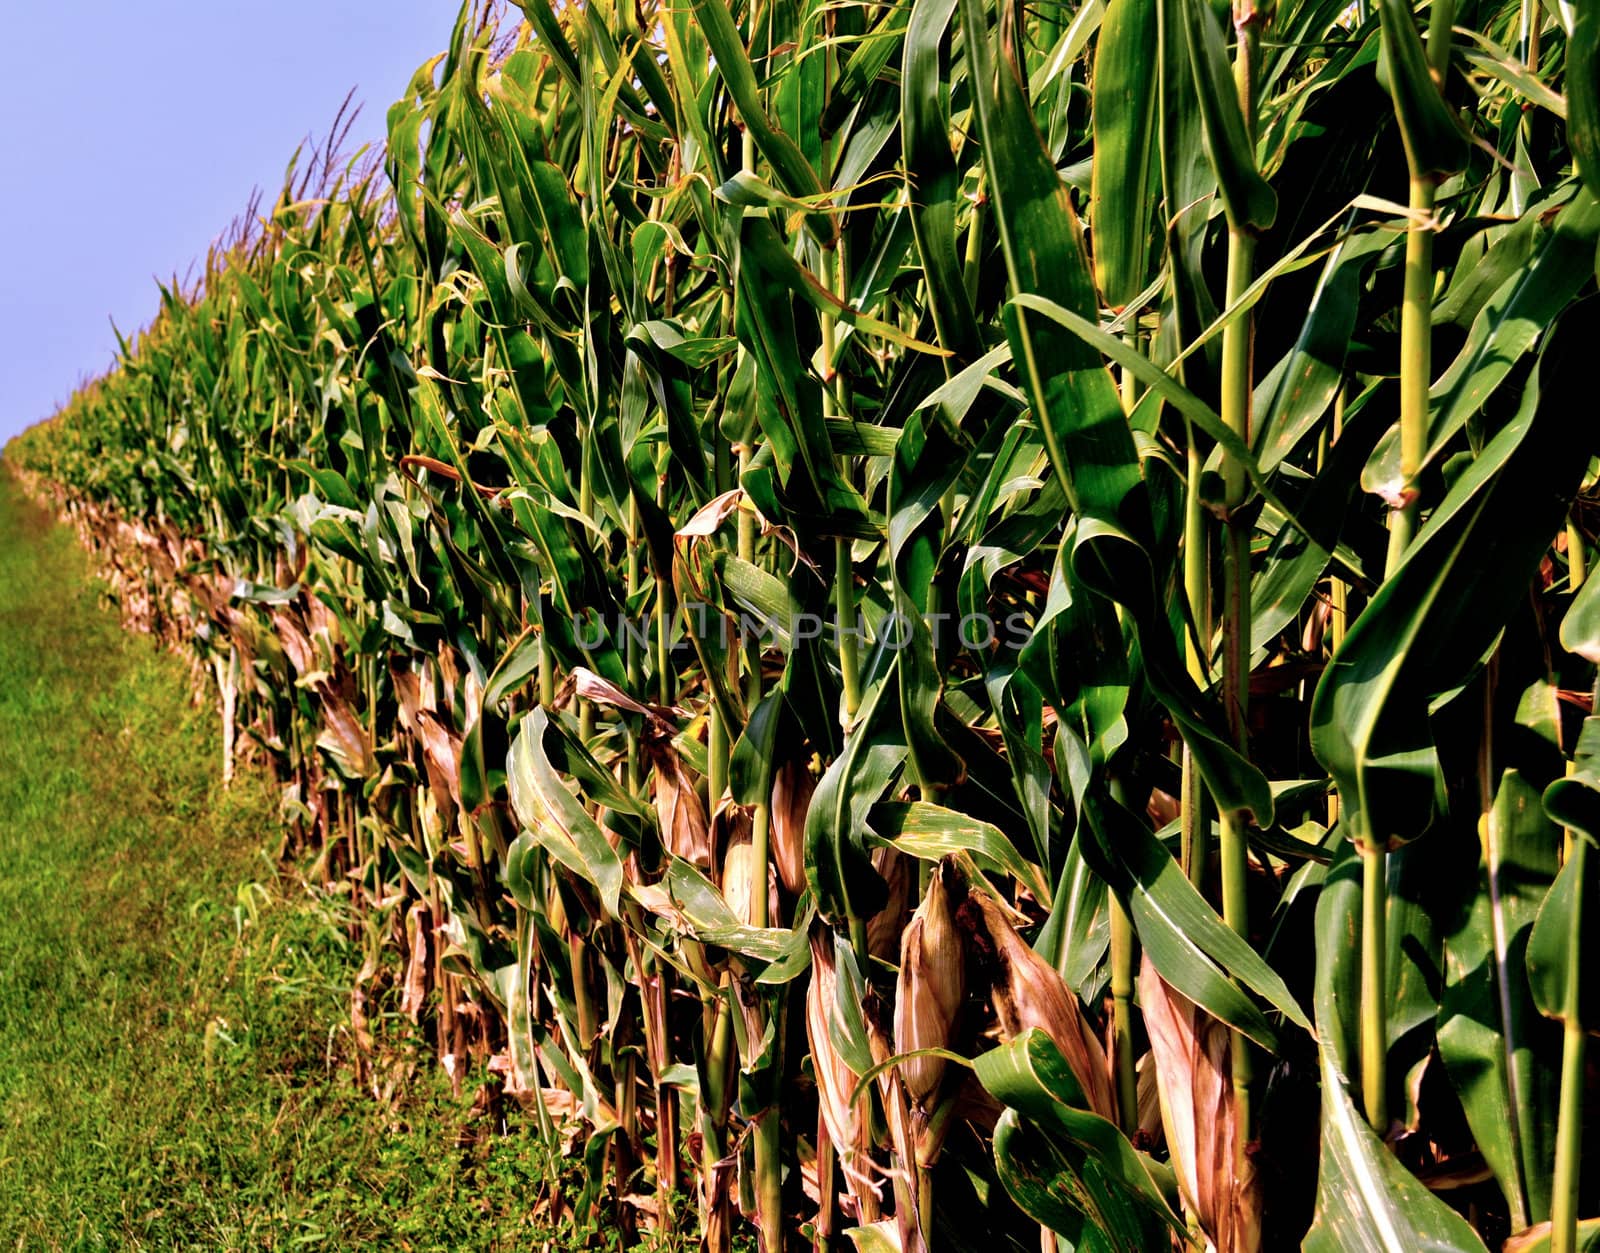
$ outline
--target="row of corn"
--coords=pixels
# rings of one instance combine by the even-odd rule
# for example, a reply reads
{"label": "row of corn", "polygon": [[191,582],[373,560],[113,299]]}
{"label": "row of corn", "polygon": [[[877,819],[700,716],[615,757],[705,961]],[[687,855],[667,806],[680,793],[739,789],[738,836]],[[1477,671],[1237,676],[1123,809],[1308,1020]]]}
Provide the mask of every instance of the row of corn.
{"label": "row of corn", "polygon": [[420,1022],[453,1079],[483,1074],[584,1160],[572,1206],[609,1215],[626,1237],[693,1229],[708,1249],[1013,1250],[1579,1248],[1598,1235],[1600,1155],[1584,1150],[1597,961],[1584,951],[1600,818],[1600,726],[1591,709],[1600,631],[1589,506],[1600,174],[1600,10],[1559,0],[1233,0],[912,0],[908,3],[527,1],[511,18],[470,7],[391,110],[382,161],[303,155],[277,200],[224,240],[102,377],[5,454],[79,524],[130,620],[187,652],[221,712],[224,765],[265,763],[314,875],[354,895],[366,956],[350,1012],[364,1067],[390,1014]]}

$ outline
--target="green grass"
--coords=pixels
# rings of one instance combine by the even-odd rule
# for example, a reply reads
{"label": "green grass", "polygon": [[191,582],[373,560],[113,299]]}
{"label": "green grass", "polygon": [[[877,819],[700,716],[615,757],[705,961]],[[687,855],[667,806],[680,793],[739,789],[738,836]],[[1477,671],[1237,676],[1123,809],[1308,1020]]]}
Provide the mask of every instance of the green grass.
{"label": "green grass", "polygon": [[8,475],[0,474],[0,1248],[315,1247],[488,1248],[606,1248],[606,1223],[550,1225],[550,1162],[515,1114],[502,1137],[471,1113],[471,1091],[455,1099],[424,1047],[393,1020],[379,1027],[393,1064],[413,1068],[400,1100],[383,1104],[356,1086],[348,1060],[348,997],[360,960],[340,898],[281,875],[262,849],[278,848],[283,832],[267,787],[251,778],[220,788],[215,713],[191,707],[183,665],[124,632],[93,589],[71,535],[26,503]]}

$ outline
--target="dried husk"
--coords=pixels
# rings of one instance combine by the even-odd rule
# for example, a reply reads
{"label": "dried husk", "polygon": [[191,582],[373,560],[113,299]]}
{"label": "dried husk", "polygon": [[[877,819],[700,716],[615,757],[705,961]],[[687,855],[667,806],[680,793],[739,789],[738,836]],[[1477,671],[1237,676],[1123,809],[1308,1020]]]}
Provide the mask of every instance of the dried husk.
{"label": "dried husk", "polygon": [[865,1097],[860,1104],[852,1104],[850,1099],[859,1078],[849,1067],[834,1044],[829,1028],[838,992],[832,933],[819,925],[810,936],[812,967],[806,994],[806,1020],[808,1041],[816,1080],[821,1117],[839,1153],[839,1159],[847,1189],[856,1202],[858,1219],[865,1224],[876,1220],[881,1211],[881,1188],[871,1161],[871,1137]]}
{"label": "dried husk", "polygon": [[798,896],[806,886],[804,859],[804,831],[806,818],[816,781],[804,762],[788,761],[778,766],[774,774],[770,805],[770,838],[773,860],[782,888],[792,896]]}
{"label": "dried husk", "polygon": [[1008,1041],[1036,1026],[1049,1035],[1073,1071],[1093,1111],[1116,1122],[1117,1106],[1106,1052],[1089,1025],[1076,998],[1056,970],[1022,939],[998,904],[982,891],[971,892],[957,914],[965,930],[977,943],[990,980],[990,994],[1003,1038]]}
{"label": "dried husk", "polygon": [[654,800],[664,844],[670,853],[709,873],[712,868],[712,850],[706,809],[685,769],[680,755],[667,744],[650,744],[650,756],[655,767],[653,775]]}
{"label": "dried husk", "polygon": [[431,985],[433,924],[431,914],[425,902],[416,901],[406,915],[405,928],[408,957],[402,992],[400,1010],[414,1023],[419,1022]]}
{"label": "dried husk", "polygon": [[729,845],[724,855],[721,884],[724,898],[729,907],[742,922],[753,925],[755,920],[753,905],[755,885],[765,873],[768,896],[768,919],[777,917],[777,885],[770,867],[758,866],[754,856],[754,847],[747,839]]}
{"label": "dried husk", "polygon": [[463,738],[443,722],[438,715],[424,708],[417,712],[416,729],[423,748],[424,762],[429,780],[441,809],[446,798],[461,806],[460,771],[463,748]]}
{"label": "dried husk", "polygon": [[1164,981],[1145,956],[1140,975],[1140,999],[1151,1044],[1169,1153],[1186,1206],[1194,1213],[1213,1253],[1254,1253],[1261,1248],[1261,1197],[1259,1179],[1249,1156],[1239,1143],[1229,1055],[1233,1037],[1228,1028],[1203,1012]]}
{"label": "dried husk", "polygon": [[887,885],[887,897],[884,907],[867,920],[868,948],[872,956],[888,962],[894,961],[899,954],[902,937],[916,888],[916,870],[911,858],[893,848],[878,848],[873,852],[872,863]]}
{"label": "dried husk", "polygon": [[[954,871],[944,862],[931,878],[927,893],[903,935],[894,1014],[894,1052],[901,1054],[927,1048],[950,1048],[965,995],[965,944],[957,927],[947,879]],[[927,1056],[901,1061],[899,1071],[911,1101],[921,1109],[928,1109],[936,1099],[947,1064],[943,1057]]]}
{"label": "dried husk", "polygon": [[[927,1253],[918,1208],[918,1132],[926,1128],[926,1120],[911,1110],[906,1087],[898,1067],[886,1067],[878,1071],[876,1081],[888,1125],[890,1145],[894,1154],[896,1168],[892,1173],[896,1203],[895,1224],[903,1253]],[[862,1010],[874,1067],[883,1067],[895,1052],[894,1044],[882,1022],[881,1005],[872,993]]]}

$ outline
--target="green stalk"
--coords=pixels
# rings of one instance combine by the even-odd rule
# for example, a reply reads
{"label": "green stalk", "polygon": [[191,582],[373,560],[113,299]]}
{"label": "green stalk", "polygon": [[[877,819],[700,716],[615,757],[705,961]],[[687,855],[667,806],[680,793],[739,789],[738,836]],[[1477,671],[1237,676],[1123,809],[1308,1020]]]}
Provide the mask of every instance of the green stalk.
{"label": "green stalk", "polygon": [[853,719],[860,703],[860,672],[858,647],[854,632],[857,613],[852,566],[851,539],[838,536],[835,541],[835,576],[834,599],[839,635],[838,641],[844,706],[843,711],[845,722]]}
{"label": "green stalk", "polygon": [[781,1118],[779,1104],[774,1104],[756,1115],[754,1122],[758,1219],[764,1253],[781,1253],[784,1247],[784,1236],[781,1155]]}
{"label": "green stalk", "polygon": [[573,1001],[578,1009],[578,1040],[585,1049],[595,1037],[595,1014],[594,999],[589,991],[589,948],[577,931],[570,931],[566,937],[566,958],[573,968]]}
{"label": "green stalk", "polygon": [[540,624],[540,646],[538,660],[538,680],[539,704],[549,711],[554,705],[556,687],[554,654],[549,641],[549,635]]}
{"label": "green stalk", "polygon": [[[784,1246],[781,1140],[781,1102],[776,1102],[754,1115],[757,1200],[758,1216],[764,1253],[780,1253]],[[761,928],[768,926],[767,889],[766,877],[769,812],[766,805],[757,807],[753,820],[755,849],[752,858],[756,881],[752,885],[752,925]],[[776,1020],[781,1029],[783,1019],[780,1012]],[[782,1052],[780,1038],[777,1057],[781,1059]],[[782,1066],[780,1059],[773,1065]]]}
{"label": "green stalk", "polygon": [[[630,1049],[615,1072],[613,1088],[621,1134],[612,1138],[612,1165],[617,1195],[625,1195],[633,1163],[633,1146],[638,1140],[636,1054]],[[636,1220],[631,1207],[623,1206],[618,1208],[624,1246],[633,1242],[638,1234],[633,1225]]]}
{"label": "green stalk", "polygon": [[[669,1223],[674,1215],[674,1197],[678,1176],[678,1151],[676,1090],[662,1078],[671,1058],[671,1043],[667,1027],[670,968],[660,961],[654,951],[636,940],[646,932],[642,907],[632,900],[623,902],[627,926],[623,937],[628,959],[639,973],[640,1020],[646,1043],[646,1054],[656,1115],[656,1191],[659,1215]],[[633,1060],[628,1062],[632,1082]]]}
{"label": "green stalk", "polygon": [[1370,1126],[1381,1136],[1387,1133],[1389,1123],[1387,1101],[1387,968],[1387,853],[1384,849],[1368,847],[1362,850],[1363,879],[1361,991],[1361,1028],[1362,1088],[1364,1108]]}
{"label": "green stalk", "polygon": [[[1406,502],[1390,513],[1386,571],[1393,572],[1417,531],[1421,505],[1413,483],[1426,454],[1431,346],[1431,309],[1433,293],[1432,229],[1414,220],[1408,227],[1401,325],[1400,438],[1401,466]],[[1369,1123],[1381,1137],[1388,1131],[1387,1088],[1387,848],[1374,842],[1377,834],[1369,831],[1360,852],[1363,860],[1361,1063],[1364,1106]],[[1431,178],[1411,178],[1410,208],[1425,219],[1431,219],[1435,189]]]}
{"label": "green stalk", "polygon": [[1335,577],[1330,582],[1330,598],[1331,610],[1329,624],[1331,651],[1337,651],[1345,636],[1348,620],[1348,584],[1342,579]]}
{"label": "green stalk", "polygon": [[[1332,652],[1336,652],[1344,640],[1348,621],[1348,585],[1345,580],[1336,576],[1330,579],[1330,603],[1329,634]],[[1344,418],[1348,400],[1348,382],[1342,382],[1335,396],[1330,447],[1339,440],[1343,432]]]}
{"label": "green stalk", "polygon": [[1132,1033],[1135,942],[1132,921],[1119,900],[1113,894],[1109,896],[1111,979],[1113,1006],[1112,1030],[1118,1099],[1119,1124],[1124,1133],[1132,1138],[1138,1124],[1137,1079]]}
{"label": "green stalk", "polygon": [[[630,609],[636,602],[642,586],[642,541],[637,500],[630,494],[628,505],[628,546],[625,569],[627,605]],[[626,630],[626,670],[630,693],[640,700],[643,695],[643,645],[634,631]],[[643,783],[639,728],[631,723],[627,726],[626,761],[628,789],[637,796]]]}
{"label": "green stalk", "polygon": [[[580,454],[579,511],[588,519],[594,516],[593,474],[591,449],[594,443],[593,438],[584,438]],[[587,747],[591,747],[594,734],[594,710],[591,702],[580,697],[576,702],[579,721],[579,739]]]}
{"label": "green stalk", "polygon": [[[702,1127],[702,1175],[708,1198],[712,1190],[716,1166],[726,1153],[726,1125],[736,1058],[736,1045],[733,1032],[731,996],[735,995],[724,975],[723,994],[717,997],[714,1027],[710,1037],[706,1068],[706,1088],[700,1111]],[[725,1253],[728,1224],[724,1222],[712,1223],[708,1221],[710,1209],[702,1208],[702,1222],[706,1229],[721,1232],[722,1248],[713,1253]]]}
{"label": "green stalk", "polygon": [[[1222,463],[1225,515],[1223,556],[1224,580],[1222,635],[1222,699],[1231,734],[1240,749],[1247,751],[1247,717],[1250,656],[1250,560],[1251,524],[1241,511],[1249,493],[1249,482],[1245,466],[1236,457],[1226,456]],[[1253,317],[1247,313],[1230,321],[1223,334],[1221,418],[1248,445],[1251,441],[1252,359]],[[1247,896],[1248,851],[1242,814],[1226,811],[1219,815],[1219,853],[1224,921],[1240,936],[1249,935]],[[1254,71],[1259,39],[1258,14],[1251,6],[1235,18],[1238,34],[1234,77],[1247,130],[1253,140],[1256,122]],[[1230,1050],[1240,1150],[1254,1137],[1250,1090],[1253,1077],[1253,1063],[1247,1038],[1236,1032]],[[1230,224],[1226,306],[1237,305],[1252,281],[1255,238],[1247,226]]]}
{"label": "green stalk", "polygon": [[[1588,851],[1586,838],[1568,829],[1565,834],[1565,857],[1576,880],[1568,925],[1567,964],[1563,998],[1563,1053],[1558,1108],[1551,1218],[1551,1253],[1576,1253],[1581,1155],[1583,1127],[1587,1032],[1581,1016],[1582,966]],[[1574,593],[1583,582],[1585,572],[1582,539],[1574,523],[1568,522],[1569,559]],[[1600,709],[1600,675],[1595,684],[1595,707]],[[1569,760],[1568,773],[1574,768]]]}
{"label": "green stalk", "polygon": [[[860,669],[858,643],[854,631],[857,613],[850,538],[838,537],[835,541],[834,605],[837,625],[841,677],[843,688],[843,718],[847,722],[853,719],[860,702]],[[831,316],[821,315],[820,320],[823,384],[823,409],[825,417],[837,416],[839,407],[835,390],[836,322]],[[834,248],[823,251],[823,280],[829,290],[842,292],[842,262]],[[848,477],[849,469],[847,460],[841,457],[841,471]]]}
{"label": "green stalk", "polygon": [[1578,1201],[1583,1121],[1586,1033],[1580,1013],[1581,973],[1588,852],[1586,839],[1580,836],[1572,841],[1570,859],[1575,882],[1570,916],[1564,1003],[1563,1051],[1552,1202],[1551,1253],[1575,1253],[1577,1246]]}
{"label": "green stalk", "polygon": [[[746,705],[752,711],[762,696],[763,678],[761,668],[761,642],[759,638],[752,638],[746,643],[745,654],[746,673],[745,686]],[[737,554],[742,561],[754,565],[756,560],[755,545],[756,516],[751,508],[740,507],[737,520]],[[738,452],[741,478],[748,467],[751,454],[748,445],[741,445]]]}
{"label": "green stalk", "polygon": [[987,202],[986,184],[987,178],[986,170],[980,165],[976,184],[974,205],[966,236],[963,260],[963,279],[970,299],[976,302],[978,290],[982,257],[984,208]]}
{"label": "green stalk", "polygon": [[[1137,378],[1131,370],[1125,368],[1120,372],[1119,393],[1124,411],[1131,414],[1138,401],[1139,393]],[[1124,340],[1130,350],[1137,352],[1139,348],[1139,334],[1134,314],[1124,333]]]}
{"label": "green stalk", "polygon": [[[1210,595],[1207,577],[1207,540],[1204,510],[1200,492],[1202,461],[1191,425],[1187,427],[1184,541],[1184,586],[1193,621],[1193,633],[1186,635],[1187,670],[1202,688],[1208,682],[1206,652],[1211,638]],[[1184,742],[1181,756],[1180,855],[1185,874],[1198,889],[1204,883],[1209,844],[1205,813],[1205,789],[1188,744]]]}
{"label": "green stalk", "polygon": [[[842,722],[848,727],[860,705],[860,669],[858,643],[855,632],[857,612],[850,538],[838,537],[835,542],[834,602],[843,693]],[[839,410],[835,364],[837,347],[835,319],[823,313],[819,318],[823,383],[823,409],[825,417],[838,416]],[[836,249],[825,249],[822,254],[823,283],[831,291],[842,292],[846,290],[843,261]],[[864,969],[869,956],[865,920],[852,912],[848,920],[850,940]],[[847,459],[840,457],[840,471],[848,477],[850,469]]]}
{"label": "green stalk", "polygon": [[1519,28],[1519,54],[1529,72],[1537,73],[1540,48],[1540,28],[1542,20],[1542,0],[1522,0]]}
{"label": "green stalk", "polygon": [[[934,1169],[941,1154],[956,1112],[957,1098],[953,1093],[939,1101],[913,1136],[916,1144],[913,1167],[916,1179],[916,1208],[920,1234],[924,1250],[933,1250],[935,1237],[935,1204],[933,1186]],[[914,1123],[923,1116],[920,1112],[912,1116]]]}
{"label": "green stalk", "polygon": [[714,818],[717,807],[727,790],[729,761],[731,752],[731,746],[725,721],[714,703],[709,712],[707,789],[707,813]]}
{"label": "green stalk", "polygon": [[[781,1105],[776,1103],[751,1114],[754,1133],[757,1217],[763,1253],[781,1253],[784,1243],[781,1149]],[[752,926],[764,929],[769,926],[770,805],[764,797],[753,807],[750,894]],[[762,648],[760,637],[752,637],[745,643],[745,697],[747,709],[753,711],[763,697]],[[753,566],[756,560],[756,516],[753,510],[742,505],[737,516],[737,557]],[[746,173],[754,173],[756,154],[754,137],[746,127],[741,136],[741,166]],[[752,431],[745,432],[738,447],[738,467],[741,481],[750,464]],[[724,1094],[724,1108],[730,1095]],[[781,1042],[777,1047],[781,1059]]]}
{"label": "green stalk", "polygon": [[[699,1114],[702,1138],[702,1173],[706,1203],[701,1206],[702,1227],[709,1253],[725,1253],[728,1246],[728,1222],[714,1219],[710,1203],[716,1167],[727,1151],[726,1127],[736,1058],[729,975],[723,973],[720,993],[706,999],[709,1023],[703,1010],[706,1058]],[[717,809],[727,789],[731,745],[728,725],[716,700],[711,699],[708,717],[707,813],[714,824]],[[715,488],[719,494],[730,490],[734,482],[728,442],[715,427],[712,440]],[[734,296],[731,288],[724,288],[722,300],[723,323],[731,330],[734,324]],[[718,396],[726,396],[731,374],[719,381]],[[709,668],[710,657],[702,650],[702,662]],[[709,688],[711,675],[705,676]]]}
{"label": "green stalk", "polygon": [[[658,577],[656,581],[656,593],[654,607],[655,631],[655,663],[657,674],[657,701],[663,706],[673,705],[675,698],[675,675],[670,665],[670,633],[672,617],[672,587],[669,579]],[[666,508],[666,476],[663,472],[657,495],[657,504]]]}
{"label": "green stalk", "polygon": [[[1133,998],[1136,956],[1133,924],[1122,903],[1114,893],[1108,893],[1110,932],[1110,979],[1113,1002],[1111,1026],[1115,1074],[1117,1085],[1119,1121],[1123,1131],[1131,1137],[1138,1125],[1137,1080],[1133,1047]],[[1121,398],[1125,411],[1131,413],[1136,400],[1135,382],[1131,370],[1123,370],[1121,376]],[[1112,798],[1120,804],[1125,802],[1124,786],[1120,778],[1113,776],[1108,784]],[[1128,336],[1131,346],[1137,346],[1137,332],[1129,330]]]}
{"label": "green stalk", "polygon": [[[1327,635],[1329,657],[1336,655],[1346,635],[1348,619],[1348,584],[1342,578],[1332,576],[1329,583],[1330,610]],[[1335,398],[1330,446],[1338,441],[1342,433],[1344,414],[1347,401],[1347,384],[1342,382]],[[1327,800],[1327,824],[1330,829],[1337,823],[1339,815],[1339,801],[1337,791],[1330,790]]]}
{"label": "green stalk", "polygon": [[[727,726],[716,701],[710,701],[708,733],[707,812],[713,818],[727,786],[729,756],[731,749]],[[728,443],[719,430],[713,436],[714,481],[717,493],[724,493],[733,487],[733,474]],[[731,289],[724,292],[723,311],[725,324],[731,329],[734,321],[733,296]],[[719,389],[719,394],[726,396],[726,380]],[[712,678],[707,674],[708,689]]]}
{"label": "green stalk", "polygon": [[587,1051],[593,1040],[597,1027],[587,968],[586,943],[563,913],[562,921],[567,930],[568,957],[573,979],[573,997],[578,1018],[577,1027],[580,1046]]}
{"label": "green stalk", "polygon": [[[1389,515],[1390,535],[1385,571],[1392,574],[1416,533],[1420,520],[1420,499],[1416,484],[1427,450],[1431,364],[1431,319],[1434,281],[1433,260],[1433,212],[1437,185],[1429,175],[1413,173],[1410,184],[1412,219],[1408,225],[1401,315],[1400,445],[1404,503]],[[1370,1125],[1381,1137],[1387,1134],[1387,942],[1388,852],[1377,833],[1368,831],[1362,848],[1363,880],[1361,1071],[1364,1108]],[[1426,50],[1435,75],[1442,75],[1447,62],[1453,3],[1442,0],[1433,7]]]}
{"label": "green stalk", "polygon": [[[670,651],[669,635],[674,611],[671,577],[657,577],[655,602],[653,608],[655,623],[655,663],[657,674],[657,701],[663,706],[673,705],[675,698],[676,676],[669,665]],[[664,264],[663,312],[670,320],[676,313],[676,284],[677,256],[674,252],[666,258]],[[655,502],[665,514],[668,504],[668,480],[671,467],[670,453],[658,463],[659,475]]]}
{"label": "green stalk", "polygon": [[[783,1247],[783,1219],[780,1106],[775,1104],[755,1114],[755,1156],[758,1216],[765,1253],[778,1253]],[[770,925],[768,888],[770,855],[770,806],[764,798],[754,806],[752,817],[752,841],[751,926],[764,929]],[[761,642],[753,637],[746,646],[746,703],[752,711],[762,698],[763,679]],[[741,508],[738,519],[738,556],[747,563],[754,564],[756,519],[753,511]],[[739,452],[741,474],[748,468],[750,449],[746,444]]]}
{"label": "green stalk", "polygon": [[1432,257],[1433,233],[1431,222],[1435,199],[1435,182],[1425,176],[1411,179],[1409,207],[1421,220],[1411,221],[1407,233],[1401,324],[1400,434],[1400,462],[1406,500],[1402,507],[1390,513],[1390,537],[1387,568],[1392,571],[1415,535],[1420,517],[1420,500],[1414,483],[1427,451],[1428,393],[1431,376],[1431,315],[1434,281]]}

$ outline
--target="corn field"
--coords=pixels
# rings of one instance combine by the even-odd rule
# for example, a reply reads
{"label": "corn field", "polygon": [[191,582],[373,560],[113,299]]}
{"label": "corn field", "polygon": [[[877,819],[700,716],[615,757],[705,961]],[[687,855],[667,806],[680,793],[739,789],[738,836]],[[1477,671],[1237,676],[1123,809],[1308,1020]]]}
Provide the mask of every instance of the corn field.
{"label": "corn field", "polygon": [[1586,0],[1103,0],[913,0],[907,3],[526,1],[515,23],[470,5],[390,110],[381,158],[302,153],[276,200],[248,214],[102,377],[7,449],[7,460],[76,521],[130,622],[186,652],[220,712],[223,763],[275,773],[300,855],[358,902],[367,957],[350,1009],[363,1081],[377,1087],[376,1020],[400,1013],[420,1024],[452,1080],[480,1072],[583,1159],[585,1187],[563,1205],[612,1215],[624,1241],[694,1230],[707,1250],[1308,1250],[1579,1249],[1600,1241],[1600,1078],[1585,1063],[1600,1011],[1591,924],[1600,832],[1600,580],[1584,580],[1600,528],[1593,362],[1600,339],[1600,8]]}

